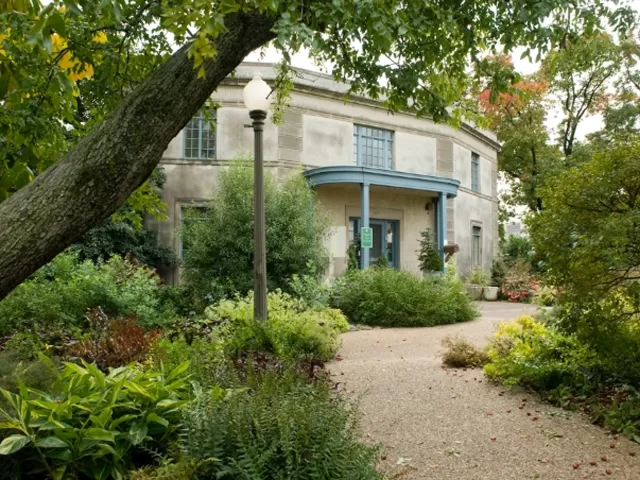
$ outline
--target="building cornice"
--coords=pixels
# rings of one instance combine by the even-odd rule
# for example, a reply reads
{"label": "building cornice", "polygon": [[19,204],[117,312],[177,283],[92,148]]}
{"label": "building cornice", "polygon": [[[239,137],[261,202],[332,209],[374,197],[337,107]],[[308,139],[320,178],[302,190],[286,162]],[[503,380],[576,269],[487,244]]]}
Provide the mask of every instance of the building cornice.
{"label": "building cornice", "polygon": [[[292,67],[298,73],[324,80],[325,82],[333,84],[333,88],[324,87],[316,85],[309,85],[296,76],[292,79],[295,86],[294,91],[305,93],[341,101],[348,101],[352,103],[382,110],[388,112],[389,110],[383,106],[382,102],[364,96],[348,93],[349,85],[334,80],[332,76],[328,74],[320,72],[316,72],[298,67]],[[461,130],[479,140],[497,151],[501,151],[501,144],[497,141],[484,133],[470,124],[463,122],[460,127]],[[247,76],[239,76],[235,75],[226,78],[220,85],[244,87],[251,79]],[[243,62],[239,67],[250,68],[266,68],[275,70],[276,64],[271,63],[253,62]],[[417,116],[409,110],[402,110],[394,113],[399,114],[403,114],[412,117]],[[417,117],[435,123],[431,117]],[[264,78],[269,83],[273,83],[273,78]]]}

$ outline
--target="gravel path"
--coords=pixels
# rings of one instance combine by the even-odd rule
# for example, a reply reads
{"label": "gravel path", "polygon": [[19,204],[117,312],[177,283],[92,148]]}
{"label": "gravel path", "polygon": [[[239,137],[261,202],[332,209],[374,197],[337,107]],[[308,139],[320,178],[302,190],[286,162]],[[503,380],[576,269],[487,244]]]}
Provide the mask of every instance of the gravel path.
{"label": "gravel path", "polygon": [[367,440],[384,445],[381,465],[391,478],[454,480],[547,479],[551,480],[593,478],[640,480],[640,447],[624,438],[615,438],[578,413],[569,413],[542,403],[533,395],[514,390],[508,391],[487,382],[480,370],[444,370],[440,362],[441,341],[445,336],[460,334],[481,346],[492,333],[496,322],[515,318],[532,309],[523,305],[500,303],[481,303],[482,318],[469,323],[430,328],[361,330],[345,334],[341,355],[345,360],[330,364],[333,377],[348,394],[359,398],[364,415],[362,424]]}

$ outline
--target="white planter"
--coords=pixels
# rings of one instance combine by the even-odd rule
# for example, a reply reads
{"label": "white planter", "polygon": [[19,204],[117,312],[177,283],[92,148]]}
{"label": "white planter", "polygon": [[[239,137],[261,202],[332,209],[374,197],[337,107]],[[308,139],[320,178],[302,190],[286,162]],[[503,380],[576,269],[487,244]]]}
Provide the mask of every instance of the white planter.
{"label": "white planter", "polygon": [[499,288],[496,286],[486,286],[483,290],[484,299],[488,301],[496,301],[498,298],[498,294]]}
{"label": "white planter", "polygon": [[470,296],[472,300],[477,301],[481,300],[482,298],[483,291],[483,287],[478,285],[467,285],[466,287],[468,295]]}

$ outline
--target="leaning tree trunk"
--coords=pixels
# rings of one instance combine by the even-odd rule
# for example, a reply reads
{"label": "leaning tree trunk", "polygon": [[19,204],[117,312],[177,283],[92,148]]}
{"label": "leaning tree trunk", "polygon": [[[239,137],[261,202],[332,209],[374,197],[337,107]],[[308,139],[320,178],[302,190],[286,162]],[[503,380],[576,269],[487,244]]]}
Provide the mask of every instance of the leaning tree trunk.
{"label": "leaning tree trunk", "polygon": [[228,31],[216,39],[217,57],[205,63],[206,77],[199,80],[187,53],[187,46],[182,48],[123,100],[122,104],[95,130],[34,181],[0,204],[0,300],[23,280],[70,245],[86,232],[115,211],[151,174],[169,143],[194,115],[224,78],[238,66],[247,54],[274,38],[272,30],[275,20],[255,13],[228,16],[225,22]]}

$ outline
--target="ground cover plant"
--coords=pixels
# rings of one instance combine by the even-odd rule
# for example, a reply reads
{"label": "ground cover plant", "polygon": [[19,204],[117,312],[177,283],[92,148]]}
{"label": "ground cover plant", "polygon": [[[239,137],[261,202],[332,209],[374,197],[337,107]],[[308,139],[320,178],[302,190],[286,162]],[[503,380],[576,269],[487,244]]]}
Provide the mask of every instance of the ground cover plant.
{"label": "ground cover plant", "polygon": [[97,479],[124,478],[128,469],[146,456],[145,449],[166,450],[166,443],[181,425],[181,409],[187,404],[188,380],[183,374],[188,365],[184,364],[171,371],[145,371],[137,365],[122,367],[105,374],[93,364],[85,363],[81,366],[73,363],[66,363],[50,393],[21,386],[19,393],[0,390],[10,407],[0,410],[2,416],[0,454],[7,460],[3,462],[3,476],[23,476],[27,478],[93,478]]}
{"label": "ground cover plant", "polygon": [[[246,387],[239,391],[232,390],[218,396],[202,395],[189,405],[185,418],[185,433],[181,440],[181,445],[188,456],[197,460],[203,465],[198,472],[198,478],[207,479],[221,478],[290,479],[383,479],[375,468],[379,448],[361,442],[358,438],[358,415],[354,407],[333,396],[326,382],[308,382],[292,373],[277,374],[267,371],[249,379]],[[212,457],[220,460],[206,463]]]}
{"label": "ground cover plant", "polygon": [[[0,339],[0,457],[3,467],[0,478],[50,479],[167,478],[256,478],[381,479],[376,470],[377,449],[358,440],[357,407],[335,395],[323,362],[334,358],[340,343],[339,334],[348,330],[347,318],[338,310],[327,306],[328,288],[309,275],[300,275],[291,280],[301,298],[277,291],[268,294],[269,320],[254,323],[252,294],[219,301],[198,315],[181,318],[167,315],[177,291],[167,293],[148,268],[116,257],[103,264],[79,261],[74,255],[63,255],[1,303],[0,309],[17,331]],[[26,312],[18,307],[38,295],[47,295],[47,310],[35,302]],[[64,332],[42,340],[32,332],[50,323],[52,331]]]}
{"label": "ground cover plant", "polygon": [[581,408],[591,416],[594,422],[604,425],[615,433],[621,433],[640,443],[640,396],[638,388],[638,362],[624,349],[616,353],[612,351],[604,352],[583,342],[575,335],[564,334],[555,327],[536,322],[532,317],[522,316],[515,322],[500,324],[488,348],[488,362],[484,367],[486,375],[508,386],[519,385],[535,390],[552,403],[570,409]]}
{"label": "ground cover plant", "polygon": [[17,332],[35,333],[45,342],[67,332],[81,330],[87,327],[86,314],[89,308],[100,307],[110,315],[135,315],[138,323],[145,327],[161,326],[175,316],[170,306],[163,308],[160,304],[161,281],[153,270],[116,256],[103,263],[97,265],[88,260],[82,262],[74,254],[62,254],[37,272],[31,279],[24,282],[10,295],[0,302],[0,337]]}
{"label": "ground cover plant", "polygon": [[467,321],[472,319],[479,314],[466,294],[462,283],[453,272],[445,276],[431,276],[427,278],[419,278],[411,273],[399,271],[391,268],[370,268],[366,270],[350,271],[334,285],[332,304],[343,312],[352,323],[391,327],[402,326],[432,326]]}
{"label": "ground cover plant", "polygon": [[268,351],[282,358],[304,357],[328,360],[334,357],[340,345],[339,334],[348,331],[347,319],[339,310],[331,308],[310,308],[302,301],[280,291],[268,293],[268,303],[269,319],[264,322],[255,322],[253,318],[253,294],[231,300],[224,300],[215,306],[207,308],[204,318],[219,323],[219,335],[225,349],[232,354],[249,350]]}
{"label": "ground cover plant", "polygon": [[445,365],[454,368],[476,368],[483,367],[488,361],[488,356],[485,350],[477,347],[464,338],[458,337],[447,337],[442,340],[442,345],[445,349],[442,355],[442,360]]}

